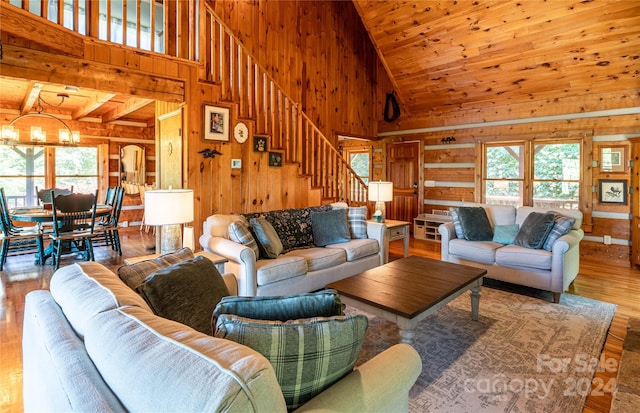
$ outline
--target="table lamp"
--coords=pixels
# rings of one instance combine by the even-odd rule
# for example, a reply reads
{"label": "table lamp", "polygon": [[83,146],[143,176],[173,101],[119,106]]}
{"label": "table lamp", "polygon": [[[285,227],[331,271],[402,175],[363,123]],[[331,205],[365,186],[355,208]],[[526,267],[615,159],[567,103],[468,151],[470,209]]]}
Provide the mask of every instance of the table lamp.
{"label": "table lamp", "polygon": [[166,190],[147,190],[144,194],[144,203],[145,225],[162,226],[161,235],[161,255],[178,250],[182,247],[182,237],[181,224],[192,222],[194,218],[194,197],[193,190],[187,189],[170,189]]}
{"label": "table lamp", "polygon": [[384,222],[386,216],[385,203],[393,200],[393,182],[373,181],[369,182],[368,191],[368,201],[375,201],[375,210],[374,217],[381,217],[376,219],[380,222]]}

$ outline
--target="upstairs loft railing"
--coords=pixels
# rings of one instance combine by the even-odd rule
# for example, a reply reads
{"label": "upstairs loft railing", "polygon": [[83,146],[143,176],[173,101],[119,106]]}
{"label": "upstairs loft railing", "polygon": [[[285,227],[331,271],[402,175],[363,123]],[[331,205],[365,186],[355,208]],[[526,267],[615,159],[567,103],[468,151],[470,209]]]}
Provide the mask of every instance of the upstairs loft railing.
{"label": "upstairs loft railing", "polygon": [[302,110],[300,106],[287,95],[260,64],[217,17],[208,5],[204,5],[204,31],[202,60],[204,64],[203,78],[220,85],[222,99],[236,103],[238,108],[238,117],[254,120],[256,133],[270,134],[272,147],[283,150],[285,162],[298,163],[301,174],[309,176],[313,187],[322,188],[324,199],[345,201],[351,205],[365,205],[367,201],[367,184],[360,178],[329,141]]}
{"label": "upstairs loft railing", "polygon": [[[352,205],[366,205],[367,186],[302,110],[299,104],[290,99],[271,77],[217,17],[211,8],[203,1],[193,0],[2,0],[85,36],[174,57],[204,62],[202,78],[220,85],[223,100],[238,104],[238,117],[255,120],[256,132],[270,135],[272,148],[283,150],[285,162],[298,164],[301,174],[310,177],[312,187],[322,188],[324,199],[345,201]],[[202,49],[199,43],[200,24],[204,32]]]}
{"label": "upstairs loft railing", "polygon": [[199,0],[49,0],[45,1],[35,0],[1,0],[85,36],[109,42],[194,61],[198,60],[198,40]]}

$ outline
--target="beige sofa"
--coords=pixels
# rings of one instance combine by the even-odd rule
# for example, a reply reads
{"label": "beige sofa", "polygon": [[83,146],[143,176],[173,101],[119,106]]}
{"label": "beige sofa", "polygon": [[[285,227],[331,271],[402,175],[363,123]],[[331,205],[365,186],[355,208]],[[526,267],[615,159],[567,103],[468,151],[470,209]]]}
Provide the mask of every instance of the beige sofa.
{"label": "beige sofa", "polygon": [[549,251],[542,249],[531,249],[516,245],[505,245],[490,241],[469,241],[457,237],[453,222],[440,225],[438,230],[441,235],[441,259],[444,261],[484,268],[488,271],[485,277],[553,292],[553,302],[558,302],[561,294],[565,291],[577,276],[579,269],[579,244],[585,234],[580,227],[582,222],[582,213],[578,210],[550,210],[542,208],[524,207],[516,207],[504,205],[468,205],[485,207],[491,226],[516,224],[521,225],[531,212],[551,212],[576,219],[569,232],[556,240]]}
{"label": "beige sofa", "polygon": [[[385,240],[386,230],[385,224],[366,221],[367,239],[355,239],[323,247],[316,247],[312,245],[292,245],[291,249],[281,254],[275,259],[256,258],[254,251],[245,245],[230,240],[228,227],[233,221],[246,220],[245,216],[216,214],[208,217],[203,225],[203,234],[198,241],[204,250],[225,257],[228,261],[225,265],[225,272],[233,273],[238,281],[238,296],[262,296],[296,294],[318,290],[330,283],[382,265],[389,240]],[[272,211],[262,214],[269,219],[277,219],[279,214],[286,214],[287,218],[294,216],[301,217],[300,210]],[[296,227],[309,228],[310,222],[289,222]],[[296,218],[302,220],[306,218]]]}
{"label": "beige sofa", "polygon": [[[89,412],[286,412],[285,402],[273,369],[266,358],[246,346],[200,333],[184,325],[154,315],[144,300],[104,266],[93,261],[64,267],[54,273],[49,291],[42,290],[30,292],[26,297],[23,336],[24,412],[66,411]],[[420,373],[421,365],[420,357],[412,347],[401,343],[388,349],[355,370],[296,410],[300,412],[321,411],[328,412],[369,411],[399,412],[408,410],[408,393]],[[228,286],[234,288],[233,280]]]}

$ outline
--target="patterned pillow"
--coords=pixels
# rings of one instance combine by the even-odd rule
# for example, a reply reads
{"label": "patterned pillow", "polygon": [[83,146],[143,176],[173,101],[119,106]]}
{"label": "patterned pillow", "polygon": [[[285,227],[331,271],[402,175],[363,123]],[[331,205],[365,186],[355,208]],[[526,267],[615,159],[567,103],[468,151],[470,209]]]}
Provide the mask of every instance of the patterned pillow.
{"label": "patterned pillow", "polygon": [[250,221],[251,227],[258,242],[258,246],[260,249],[260,256],[263,257],[273,259],[283,252],[283,246],[278,236],[273,227],[265,218],[260,217],[258,218],[252,218]]}
{"label": "patterned pillow", "polygon": [[451,215],[454,226],[455,234],[456,232],[456,237],[460,239],[464,239],[464,233],[460,221],[457,208],[450,208],[450,215]]}
{"label": "patterned pillow", "polygon": [[284,322],[278,321],[255,320],[222,313],[217,320],[214,336],[234,341],[252,348],[266,357],[273,367],[289,410],[295,409],[326,389],[352,371],[358,357],[368,325],[368,318],[362,315],[308,318]]}
{"label": "patterned pillow", "polygon": [[254,251],[256,259],[259,259],[259,249],[255,239],[251,233],[248,225],[242,221],[235,221],[230,224],[228,228],[228,232],[230,240],[241,244],[246,246],[250,248]]}
{"label": "patterned pillow", "polygon": [[569,232],[569,231],[575,223],[575,219],[566,217],[560,215],[556,215],[554,224],[548,236],[544,243],[543,248],[548,251],[552,250],[553,245],[557,239]]}
{"label": "patterned pillow", "polygon": [[356,239],[364,239],[368,238],[367,231],[367,225],[366,221],[367,209],[365,205],[361,207],[348,207],[348,218],[349,226],[351,233],[351,238]]}
{"label": "patterned pillow", "polygon": [[151,274],[159,270],[170,266],[182,261],[192,259],[194,256],[193,252],[188,248],[182,248],[180,250],[160,256],[156,258],[138,262],[133,264],[121,266],[118,270],[118,275],[121,280],[134,290]]}

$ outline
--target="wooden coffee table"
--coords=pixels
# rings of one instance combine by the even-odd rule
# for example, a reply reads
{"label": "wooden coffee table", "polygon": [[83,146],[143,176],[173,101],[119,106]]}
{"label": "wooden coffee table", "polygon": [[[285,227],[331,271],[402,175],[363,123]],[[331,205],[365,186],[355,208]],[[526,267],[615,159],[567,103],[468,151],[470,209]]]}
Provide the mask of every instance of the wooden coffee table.
{"label": "wooden coffee table", "polygon": [[412,344],[416,324],[465,292],[470,289],[472,319],[477,321],[482,277],[488,272],[483,269],[415,256],[410,256],[335,282],[328,284],[327,288],[336,289],[344,303],[381,317],[399,325],[401,342]]}

